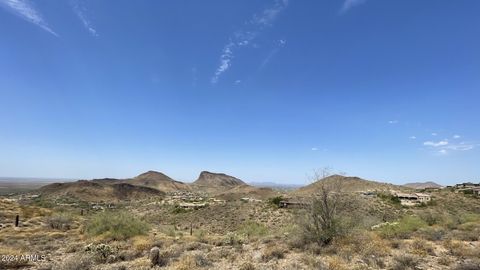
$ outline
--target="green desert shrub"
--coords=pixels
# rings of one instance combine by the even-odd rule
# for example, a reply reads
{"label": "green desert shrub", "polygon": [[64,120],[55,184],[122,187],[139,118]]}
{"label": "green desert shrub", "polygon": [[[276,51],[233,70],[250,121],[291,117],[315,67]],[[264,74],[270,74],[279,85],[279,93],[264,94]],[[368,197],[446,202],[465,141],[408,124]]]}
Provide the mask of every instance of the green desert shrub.
{"label": "green desert shrub", "polygon": [[248,239],[257,238],[266,235],[268,232],[268,228],[262,224],[256,222],[250,221],[243,223],[238,232],[240,234],[246,235]]}
{"label": "green desert shrub", "polygon": [[379,192],[376,196],[385,201],[396,205],[400,205],[401,203],[400,199],[396,196],[392,195],[393,194],[383,192]]}
{"label": "green desert shrub", "polygon": [[91,218],[86,227],[86,231],[91,235],[102,236],[109,239],[118,240],[123,240],[138,235],[143,235],[147,233],[149,229],[149,225],[143,221],[139,219],[133,215],[127,212],[119,211],[121,212],[103,212],[96,215]]}
{"label": "green desert shrub", "polygon": [[420,260],[417,256],[406,254],[400,254],[402,255],[395,256],[394,259],[394,264],[392,268],[394,270],[412,270],[417,269],[418,265],[420,264]]}
{"label": "green desert shrub", "polygon": [[471,213],[467,213],[462,215],[459,217],[459,220],[461,224],[465,223],[476,222],[480,222],[480,214]]}
{"label": "green desert shrub", "polygon": [[197,240],[198,241],[202,243],[206,243],[207,241],[207,232],[204,230],[197,230],[193,233]]}
{"label": "green desert shrub", "polygon": [[421,228],[418,232],[418,235],[427,240],[432,241],[439,241],[444,239],[447,234],[447,233],[444,228],[438,227],[423,227],[425,228]]}
{"label": "green desert shrub", "polygon": [[51,229],[60,230],[69,230],[71,227],[73,220],[73,219],[70,215],[66,214],[57,214],[51,216],[47,218],[47,224]]}
{"label": "green desert shrub", "polygon": [[430,226],[442,223],[443,219],[443,215],[441,213],[433,211],[425,211],[420,214],[420,217]]}
{"label": "green desert shrub", "polygon": [[270,204],[277,206],[279,206],[280,201],[284,200],[285,199],[281,196],[274,196],[276,197],[269,198],[268,201]]}
{"label": "green desert shrub", "polygon": [[380,235],[386,238],[404,238],[402,239],[409,238],[412,234],[418,230],[427,226],[426,222],[420,218],[416,216],[405,216],[397,222],[390,224],[391,225],[382,226],[379,230]]}
{"label": "green desert shrub", "polygon": [[189,210],[182,207],[178,205],[176,205],[172,208],[171,212],[174,214],[180,214],[189,212]]}

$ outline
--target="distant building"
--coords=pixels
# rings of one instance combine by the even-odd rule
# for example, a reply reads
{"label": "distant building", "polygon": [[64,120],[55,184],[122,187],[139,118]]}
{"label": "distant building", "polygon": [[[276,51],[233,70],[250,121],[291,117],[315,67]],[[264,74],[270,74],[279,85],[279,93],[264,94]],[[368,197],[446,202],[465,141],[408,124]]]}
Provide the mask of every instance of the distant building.
{"label": "distant building", "polygon": [[375,191],[368,190],[366,191],[360,191],[356,193],[358,193],[362,196],[364,197],[373,198],[377,196],[377,192]]}
{"label": "distant building", "polygon": [[474,183],[469,182],[465,183],[457,184],[453,187],[455,193],[458,193],[471,194],[475,196],[480,196],[480,183]]}
{"label": "distant building", "polygon": [[471,188],[480,187],[480,183],[476,184],[474,183],[469,182],[465,183],[457,184],[454,186],[456,189],[467,188]]}
{"label": "distant building", "polygon": [[254,198],[244,197],[240,199],[241,201],[246,202],[262,202],[262,200],[256,199]]}
{"label": "distant building", "polygon": [[197,209],[206,207],[206,203],[180,203],[179,206],[185,209]]}
{"label": "distant building", "polygon": [[279,207],[282,208],[305,208],[309,205],[308,204],[304,202],[294,201],[287,201],[283,200],[279,202]]}
{"label": "distant building", "polygon": [[402,205],[408,206],[412,206],[424,203],[431,201],[431,197],[429,194],[421,193],[406,193],[394,192],[394,194],[393,195],[397,197],[400,201]]}

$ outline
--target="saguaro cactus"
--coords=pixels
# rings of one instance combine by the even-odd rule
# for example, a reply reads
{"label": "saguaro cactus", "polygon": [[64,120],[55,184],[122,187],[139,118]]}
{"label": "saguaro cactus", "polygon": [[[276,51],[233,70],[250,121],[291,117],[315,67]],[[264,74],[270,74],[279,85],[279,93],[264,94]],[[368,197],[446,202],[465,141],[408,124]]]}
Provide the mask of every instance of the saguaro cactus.
{"label": "saguaro cactus", "polygon": [[19,225],[19,215],[16,215],[15,223],[15,227],[18,227]]}

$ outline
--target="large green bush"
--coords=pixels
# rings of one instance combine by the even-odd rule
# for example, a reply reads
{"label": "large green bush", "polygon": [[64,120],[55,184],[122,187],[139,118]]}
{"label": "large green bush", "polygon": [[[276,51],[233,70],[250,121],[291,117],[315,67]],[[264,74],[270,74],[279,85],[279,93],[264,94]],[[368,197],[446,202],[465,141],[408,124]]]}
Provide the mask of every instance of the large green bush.
{"label": "large green bush", "polygon": [[127,239],[134,236],[138,235],[142,235],[146,234],[149,230],[149,225],[145,222],[139,219],[133,215],[127,212],[119,211],[113,212],[103,212],[96,215],[91,218],[86,227],[86,231],[91,235],[100,236],[111,239],[116,240],[120,240]]}
{"label": "large green bush", "polygon": [[279,203],[283,200],[285,199],[281,196],[274,196],[276,197],[269,198],[268,201],[271,204],[276,205],[274,206],[279,206]]}
{"label": "large green bush", "polygon": [[417,216],[405,216],[397,222],[393,223],[389,225],[383,226],[379,229],[381,235],[386,238],[401,238],[405,239],[410,237],[412,233],[418,230],[429,225],[424,221],[424,220]]}
{"label": "large green bush", "polygon": [[251,221],[248,221],[243,224],[240,227],[238,231],[239,233],[247,236],[247,238],[251,239],[255,239],[262,236],[266,235],[268,233],[268,229],[265,225],[255,222]]}

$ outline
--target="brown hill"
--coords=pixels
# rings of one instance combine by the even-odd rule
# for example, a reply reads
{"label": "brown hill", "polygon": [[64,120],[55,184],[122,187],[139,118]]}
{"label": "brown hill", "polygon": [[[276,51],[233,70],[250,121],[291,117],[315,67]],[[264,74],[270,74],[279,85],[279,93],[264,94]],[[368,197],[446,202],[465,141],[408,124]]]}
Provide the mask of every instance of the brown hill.
{"label": "brown hill", "polygon": [[216,193],[225,191],[231,189],[235,187],[244,185],[248,186],[241,180],[232,176],[227,175],[222,173],[214,173],[206,171],[202,171],[199,176],[197,180],[192,183],[192,186],[200,190],[211,193]]}
{"label": "brown hill", "polygon": [[281,193],[270,188],[264,187],[255,187],[248,185],[239,185],[225,191],[217,193],[215,197],[227,200],[236,200],[242,198],[250,198],[264,200],[272,197],[281,195]]}
{"label": "brown hill", "polygon": [[350,177],[338,175],[333,175],[324,178],[304,187],[301,188],[294,192],[295,194],[300,195],[310,195],[314,194],[319,191],[320,187],[323,183],[330,184],[341,183],[342,191],[351,192],[363,191],[372,190],[388,190],[392,189],[397,190],[402,189],[402,187],[391,184],[367,180],[357,177]]}
{"label": "brown hill", "polygon": [[102,183],[84,180],[80,180],[75,182],[57,183],[52,184],[41,187],[38,191],[43,197],[50,198],[58,197],[73,198],[83,201],[96,202],[102,201],[107,202],[117,202],[123,200],[135,200],[151,198],[158,196],[160,197],[164,195],[164,192],[151,188],[133,185],[126,183]]}
{"label": "brown hill", "polygon": [[141,174],[134,178],[126,180],[123,182],[135,185],[153,188],[160,190],[164,192],[183,191],[187,191],[192,188],[187,184],[173,179],[162,173],[155,171],[149,171]]}
{"label": "brown hill", "polygon": [[427,181],[429,182],[424,182],[408,183],[403,185],[403,186],[415,189],[435,188],[442,188],[443,186],[431,181]]}

